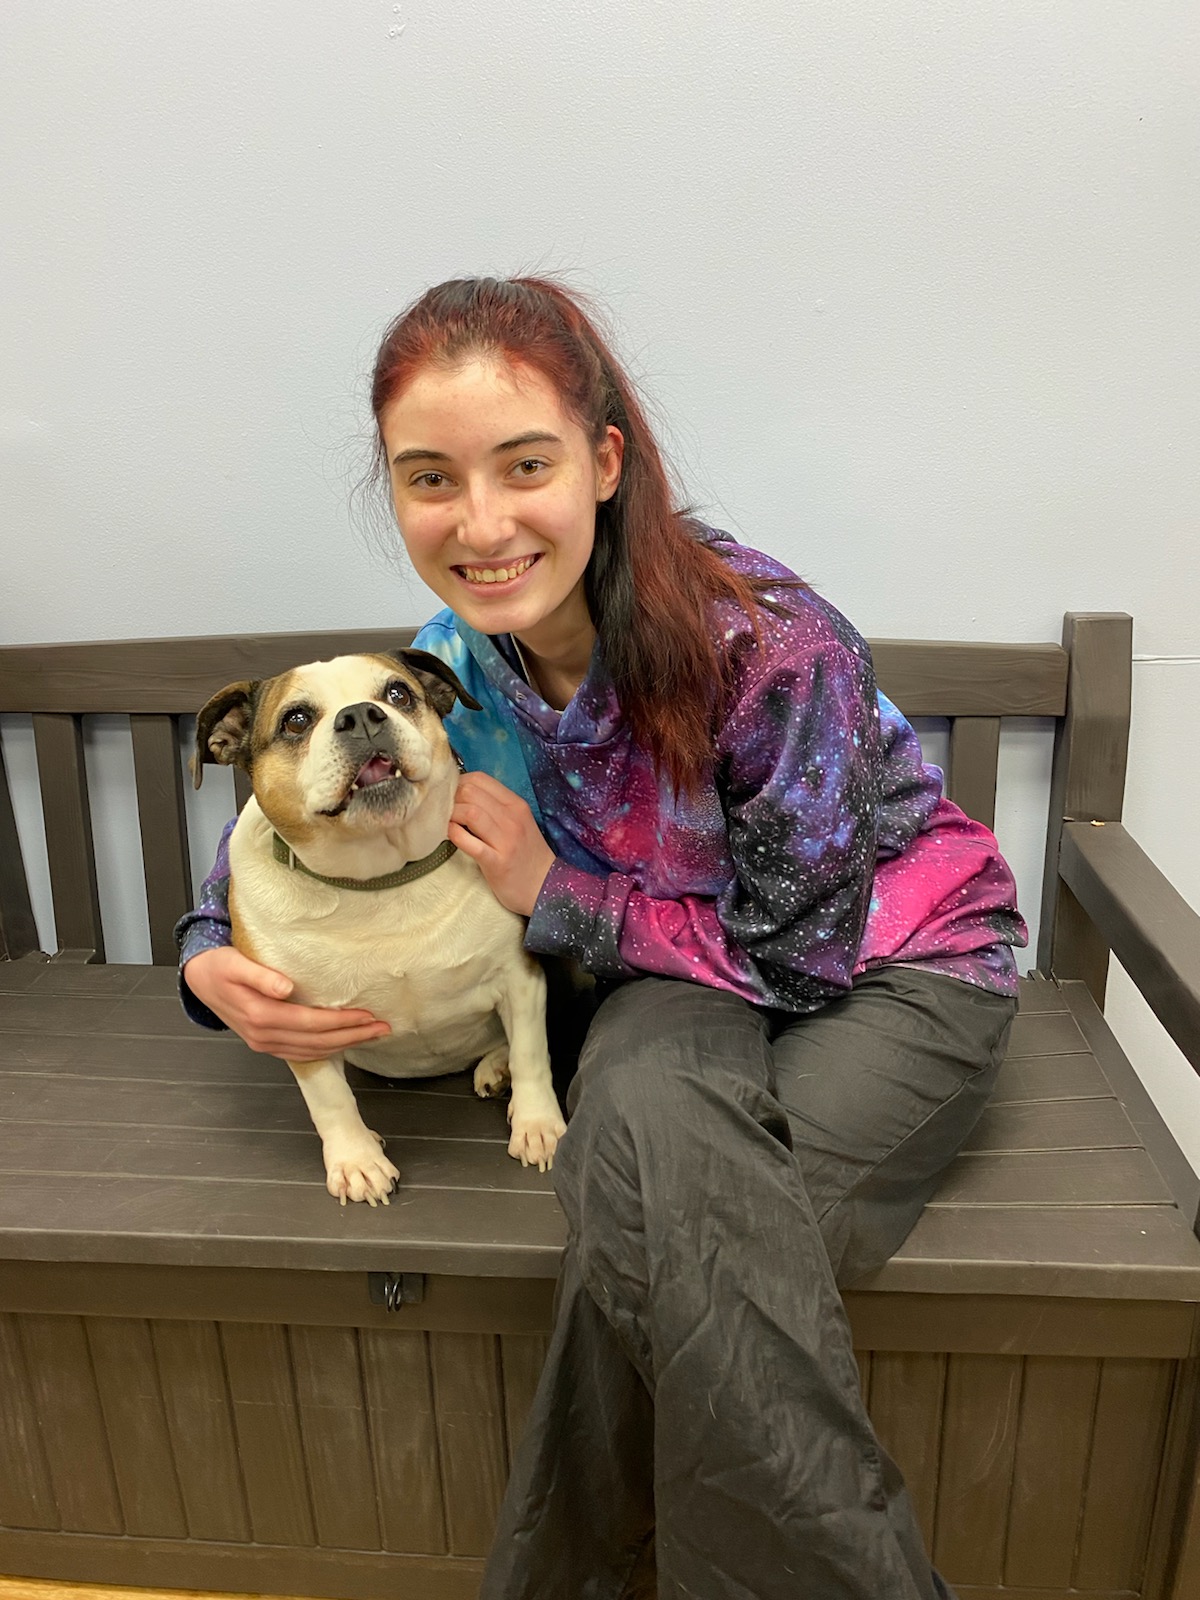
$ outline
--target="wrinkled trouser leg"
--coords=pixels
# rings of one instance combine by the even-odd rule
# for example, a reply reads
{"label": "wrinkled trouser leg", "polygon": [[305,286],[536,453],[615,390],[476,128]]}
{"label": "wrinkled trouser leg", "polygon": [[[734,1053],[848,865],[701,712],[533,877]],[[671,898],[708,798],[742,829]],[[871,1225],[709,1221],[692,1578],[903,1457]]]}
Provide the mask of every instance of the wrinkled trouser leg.
{"label": "wrinkled trouser leg", "polygon": [[[590,1030],[571,1097],[573,1116],[555,1162],[555,1182],[570,1228],[551,1350],[507,1493],[482,1592],[484,1600],[620,1596],[656,1522],[659,1595],[722,1600],[933,1600],[946,1592],[927,1562],[906,1493],[870,1429],[830,1257],[860,1273],[884,1260],[918,1214],[932,1179],[961,1143],[986,1099],[1012,1007],[988,995],[947,1028],[938,1012],[955,1010],[963,984],[888,969],[815,1016],[778,1022],[720,992],[655,979],[629,984],[605,1000]],[[812,1147],[792,1154],[793,1126]],[[934,1061],[933,1083],[922,1084],[926,1055]]]}

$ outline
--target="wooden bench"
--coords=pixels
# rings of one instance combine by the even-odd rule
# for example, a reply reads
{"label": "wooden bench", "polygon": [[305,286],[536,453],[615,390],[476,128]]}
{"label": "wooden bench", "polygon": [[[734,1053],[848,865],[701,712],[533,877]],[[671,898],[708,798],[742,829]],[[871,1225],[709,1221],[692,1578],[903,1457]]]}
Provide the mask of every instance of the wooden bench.
{"label": "wooden bench", "polygon": [[[330,653],[402,642],[379,632],[26,647],[0,651],[0,712],[32,712],[59,952],[39,954],[7,785],[0,767],[0,1210],[0,1572],[96,1582],[427,1600],[474,1596],[505,1474],[542,1358],[564,1225],[547,1181],[506,1158],[502,1109],[472,1099],[465,1078],[362,1090],[371,1123],[389,1136],[405,1181],[390,1209],[338,1208],[322,1189],[318,1144],[286,1066],[186,1024],[174,995],[172,924],[192,900],[177,722],[222,683]],[[1200,922],[1120,827],[1129,712],[1131,623],[1121,615],[1067,617],[1064,647],[878,641],[880,684],[910,716],[951,718],[949,792],[975,817],[992,820],[1001,717],[1057,718],[1040,947],[993,1104],[906,1245],[878,1275],[846,1295],[871,1414],[906,1474],[937,1562],[964,1600],[1200,1596],[1197,1184],[1100,1013],[1111,945],[1192,1063],[1200,1067]],[[80,716],[117,711],[131,720],[154,966],[105,965]]]}

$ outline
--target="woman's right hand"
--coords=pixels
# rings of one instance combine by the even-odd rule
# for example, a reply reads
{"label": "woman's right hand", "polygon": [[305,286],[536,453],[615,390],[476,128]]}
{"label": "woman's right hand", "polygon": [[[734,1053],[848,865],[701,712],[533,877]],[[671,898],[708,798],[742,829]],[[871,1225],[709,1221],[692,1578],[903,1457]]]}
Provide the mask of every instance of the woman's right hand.
{"label": "woman's right hand", "polygon": [[295,986],[285,975],[251,960],[230,945],[202,951],[186,962],[184,972],[189,989],[254,1050],[294,1062],[315,1061],[390,1033],[390,1027],[365,1010],[309,1007],[288,1000]]}

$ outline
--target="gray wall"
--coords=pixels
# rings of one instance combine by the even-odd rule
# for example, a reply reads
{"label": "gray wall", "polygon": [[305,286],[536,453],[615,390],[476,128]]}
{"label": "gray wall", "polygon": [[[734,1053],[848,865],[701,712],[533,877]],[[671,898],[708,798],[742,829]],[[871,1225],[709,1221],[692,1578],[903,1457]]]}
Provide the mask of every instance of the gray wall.
{"label": "gray wall", "polygon": [[[707,0],[516,0],[502,9],[473,0],[199,0],[187,7],[131,0],[6,0],[0,24],[0,115],[7,161],[0,319],[0,496],[4,549],[0,636],[7,642],[419,622],[432,606],[426,590],[352,529],[346,501],[362,455],[364,377],[380,328],[421,287],[455,273],[561,270],[612,307],[620,344],[651,395],[688,491],[715,520],[793,563],[870,634],[1057,639],[1064,609],[1128,609],[1136,617],[1135,723],[1128,820],[1161,867],[1200,906],[1195,718],[1200,669],[1197,604],[1200,16],[1191,0],[837,0],[714,5]],[[113,954],[135,960],[146,948],[127,806],[128,741],[102,719],[90,729],[104,898],[122,923]],[[1036,730],[1006,739],[999,834],[1035,910],[1048,741]],[[1111,1014],[1195,1162],[1200,1163],[1200,1089],[1118,974]],[[2,729],[44,924],[50,937],[27,726],[7,717]],[[229,797],[207,784],[193,822],[203,857]]]}

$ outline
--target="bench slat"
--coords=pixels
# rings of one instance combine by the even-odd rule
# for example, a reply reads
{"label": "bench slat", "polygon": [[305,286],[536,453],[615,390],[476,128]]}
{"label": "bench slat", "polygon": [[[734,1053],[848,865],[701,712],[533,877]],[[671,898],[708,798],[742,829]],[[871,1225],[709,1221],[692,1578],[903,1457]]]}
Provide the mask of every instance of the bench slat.
{"label": "bench slat", "polygon": [[130,717],[152,959],[156,964],[173,965],[177,954],[172,930],[180,917],[191,908],[194,899],[184,802],[184,788],[175,719],[165,714],[139,714]]}
{"label": "bench slat", "polygon": [[552,1193],[492,1193],[483,1206],[476,1191],[418,1190],[403,1195],[403,1207],[339,1207],[319,1181],[286,1184],[99,1176],[89,1180],[86,1193],[66,1191],[58,1174],[7,1175],[0,1201],[0,1238],[8,1260],[96,1261],[357,1271],[418,1271],[492,1277],[555,1278],[566,1237],[565,1222]]}
{"label": "bench slat", "polygon": [[0,1473],[0,1525],[35,1529],[56,1529],[60,1524],[21,1339],[21,1319],[9,1313],[0,1313],[0,1392],[6,1401],[0,1408],[0,1459],[7,1469]]}
{"label": "bench slat", "polygon": [[[431,1341],[431,1366],[437,1409],[444,1506],[450,1553],[462,1556],[485,1556],[489,1550],[507,1474],[507,1462],[503,1436],[503,1406],[495,1348],[491,1336],[474,1333],[446,1333]],[[471,1417],[472,1427],[464,1430],[456,1419]]]}
{"label": "bench slat", "polygon": [[[1023,1362],[1017,1355],[954,1355],[948,1358],[938,1490],[938,1511],[932,1553],[936,1565],[970,1582],[1001,1582]],[[980,1415],[993,1419],[993,1426],[985,1432],[979,1428]]]}
{"label": "bench slat", "polygon": [[930,1204],[945,1205],[978,1205],[1061,1206],[1172,1205],[1171,1193],[1146,1153],[1141,1149],[969,1152],[958,1157],[947,1170]]}
{"label": "bench slat", "polygon": [[63,1525],[90,1534],[125,1534],[124,1523],[105,1433],[103,1417],[88,1344],[86,1320],[80,1317],[31,1315],[21,1319],[30,1393],[40,1420],[40,1431],[54,1494]]}
{"label": "bench slat", "polygon": [[[437,1459],[436,1404],[432,1384],[428,1337],[421,1331],[361,1329],[359,1336],[364,1391],[371,1415],[383,1424],[374,1430],[375,1462],[384,1548],[444,1553],[448,1549],[439,1475],[422,1470],[422,1463]],[[387,1448],[388,1437],[403,1438],[408,1448],[398,1450]]]}
{"label": "bench slat", "polygon": [[188,1534],[174,1465],[149,1327],[141,1318],[97,1318],[88,1320],[88,1343],[103,1415],[107,1442],[128,1535],[182,1539]]}
{"label": "bench slat", "polygon": [[964,1148],[968,1150],[1013,1151],[1050,1151],[1139,1148],[1141,1143],[1118,1102],[1112,1098],[1106,1099],[992,1106],[985,1110]]}
{"label": "bench slat", "polygon": [[[193,713],[227,682],[271,676],[300,663],[344,653],[387,650],[412,644],[415,628],[377,629],[0,647],[0,711],[28,711]],[[909,716],[1061,716],[1066,705],[1067,655],[1060,645],[887,639],[870,641],[880,688]]]}
{"label": "bench slat", "polygon": [[1068,1012],[1035,1012],[1018,1012],[1010,1037],[1006,1059],[1013,1061],[1054,1055],[1087,1054],[1088,1046],[1073,1016]]}
{"label": "bench slat", "polygon": [[1162,1362],[1131,1360],[1105,1361],[1102,1369],[1093,1426],[1092,1459],[1087,1495],[1079,1525],[1073,1586],[1086,1593],[1103,1589],[1141,1591],[1148,1530],[1144,1516],[1127,1514],[1131,1508],[1148,1508],[1144,1487],[1154,1481],[1160,1466],[1162,1442],[1167,1423],[1173,1377],[1171,1365]]}
{"label": "bench slat", "polygon": [[1021,1407],[1013,1466],[1012,1497],[1003,1572],[1008,1585],[1032,1588],[1053,1583],[1066,1590],[1071,1586],[1080,1509],[1085,1505],[1096,1393],[1101,1371],[1101,1362],[1049,1356],[1025,1360],[1022,1382]]}
{"label": "bench slat", "polygon": [[157,1366],[163,1389],[167,1423],[190,1537],[197,1540],[249,1541],[250,1536],[232,1419],[227,1395],[224,1360],[218,1328],[212,1321],[163,1319],[150,1322]]}
{"label": "bench slat", "polygon": [[1197,1300],[1200,1296],[1200,1255],[1195,1238],[1175,1207],[948,1207],[930,1206],[894,1257],[880,1271],[854,1288],[924,1293],[1033,1294],[1078,1295],[1082,1297]]}
{"label": "bench slat", "polygon": [[[66,1181],[87,1183],[96,1175],[145,1178],[250,1181],[277,1184],[323,1184],[320,1140],[313,1129],[305,1131],[154,1129],[152,1139],[135,1129],[111,1129],[78,1122],[55,1128],[36,1121],[6,1122],[0,1128],[0,1172],[56,1172]],[[509,1157],[500,1126],[495,1126],[493,1139],[455,1140],[449,1138],[388,1135],[388,1155],[401,1171],[404,1189],[467,1189],[483,1195],[501,1192],[538,1193],[546,1191],[543,1176]]]}
{"label": "bench slat", "polygon": [[[65,1079],[49,1073],[21,1077],[19,1114],[14,1100],[7,1109],[12,1120],[89,1127],[109,1138],[123,1129],[154,1131],[197,1130],[217,1136],[243,1130],[262,1136],[284,1132],[309,1134],[312,1123],[300,1092],[285,1068],[286,1077],[272,1087],[186,1083],[104,1080],[75,1075]],[[487,1141],[506,1139],[505,1105],[500,1101],[407,1095],[401,1089],[360,1093],[357,1098],[365,1120],[384,1136]],[[11,1092],[15,1092],[13,1078],[4,1079]],[[86,1152],[80,1151],[78,1159],[86,1165]],[[514,1171],[528,1171],[513,1161]]]}
{"label": "bench slat", "polygon": [[1109,1097],[1112,1091],[1093,1056],[1084,1054],[1042,1056],[1006,1061],[1000,1069],[991,1100],[991,1105]]}
{"label": "bench slat", "polygon": [[950,733],[949,773],[946,788],[947,796],[970,817],[991,829],[994,825],[1001,721],[999,717],[958,717],[952,721]]}
{"label": "bench slat", "polygon": [[237,1434],[239,1459],[254,1540],[261,1544],[315,1544],[301,1435],[296,1414],[286,1327],[272,1325],[225,1324],[221,1330],[228,1385]]}
{"label": "bench slat", "polygon": [[0,744],[0,962],[14,962],[39,948],[39,939],[29,894],[20,843],[5,766],[2,744]]}
{"label": "bench slat", "polygon": [[1059,885],[1058,866],[1063,820],[1121,820],[1127,763],[1132,685],[1132,618],[1122,614],[1068,613],[1064,623],[1064,644],[1070,650],[1070,696],[1065,718],[1056,732],[1037,961],[1038,969],[1061,978],[1085,980],[1098,1006],[1103,1004],[1109,959],[1108,945],[1068,889]]}
{"label": "bench slat", "polygon": [[98,962],[105,959],[82,733],[82,718],[67,713],[34,714],[33,722],[58,948],[91,950]]}
{"label": "bench slat", "polygon": [[367,1417],[364,1412],[356,1330],[298,1326],[288,1329],[296,1396],[295,1404],[302,1436],[317,1539],[321,1545],[350,1549],[380,1550],[382,1544]]}
{"label": "bench slat", "polygon": [[247,773],[239,767],[234,767],[233,774],[236,808],[239,814],[251,796],[253,791],[251,781]]}

